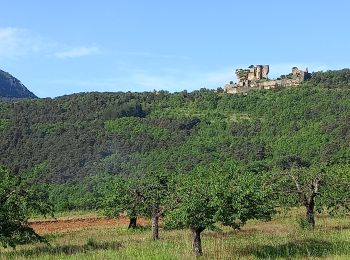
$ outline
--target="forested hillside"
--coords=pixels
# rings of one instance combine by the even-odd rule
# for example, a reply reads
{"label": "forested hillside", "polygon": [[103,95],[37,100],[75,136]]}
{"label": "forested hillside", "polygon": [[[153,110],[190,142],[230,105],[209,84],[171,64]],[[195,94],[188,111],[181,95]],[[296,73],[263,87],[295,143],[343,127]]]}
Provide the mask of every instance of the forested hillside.
{"label": "forested hillside", "polygon": [[31,92],[16,78],[7,72],[0,70],[0,98],[36,98],[36,96]]}
{"label": "forested hillside", "polygon": [[181,92],[173,94],[166,92],[124,93],[83,93],[51,99],[26,100],[0,103],[0,164],[7,166],[17,174],[40,164],[46,169],[42,174],[42,181],[50,184],[52,193],[62,208],[93,207],[96,189],[92,183],[116,175],[126,175],[143,174],[161,169],[182,173],[191,171],[195,166],[215,161],[232,160],[253,172],[272,169],[283,156],[298,156],[311,164],[341,164],[350,162],[350,98],[349,70],[315,73],[311,80],[296,88],[252,92],[247,95],[231,95],[203,89],[189,93]]}

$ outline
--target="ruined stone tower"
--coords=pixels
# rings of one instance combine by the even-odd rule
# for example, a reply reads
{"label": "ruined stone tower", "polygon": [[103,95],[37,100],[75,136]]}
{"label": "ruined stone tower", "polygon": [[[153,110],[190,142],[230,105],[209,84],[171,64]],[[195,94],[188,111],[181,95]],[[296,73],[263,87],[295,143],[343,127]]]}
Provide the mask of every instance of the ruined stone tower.
{"label": "ruined stone tower", "polygon": [[269,65],[259,65],[253,66],[253,65],[246,69],[236,69],[235,73],[237,77],[238,81],[237,83],[229,82],[231,83],[224,86],[224,92],[233,94],[238,93],[246,93],[251,90],[264,89],[272,89],[277,87],[281,87],[296,86],[305,80],[311,77],[311,75],[308,71],[308,69],[304,70],[300,70],[296,67],[292,67],[292,73],[287,75],[283,75],[283,77],[273,80],[268,79]]}
{"label": "ruined stone tower", "polygon": [[251,82],[255,82],[263,79],[267,79],[268,77],[269,69],[269,65],[255,65],[257,66],[252,66],[251,65],[249,69],[237,69],[236,71],[236,75],[238,80],[238,84],[241,86],[247,86],[251,84]]}
{"label": "ruined stone tower", "polygon": [[292,70],[292,75],[291,75],[293,79],[299,79],[301,82],[309,78],[310,77],[310,73],[308,72],[308,68],[305,69],[305,71],[301,70],[300,71],[297,67],[293,67]]}
{"label": "ruined stone tower", "polygon": [[256,65],[256,67],[254,67],[255,75],[255,80],[260,80],[264,78],[266,79],[269,72],[269,65]]}

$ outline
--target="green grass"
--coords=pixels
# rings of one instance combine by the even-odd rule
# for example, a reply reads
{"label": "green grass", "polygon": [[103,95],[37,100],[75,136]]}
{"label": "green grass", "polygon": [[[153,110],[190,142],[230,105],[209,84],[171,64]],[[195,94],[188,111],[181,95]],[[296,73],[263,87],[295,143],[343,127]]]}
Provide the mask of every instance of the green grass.
{"label": "green grass", "polygon": [[[204,254],[203,259],[350,259],[350,219],[343,217],[333,218],[326,216],[318,216],[316,230],[303,230],[299,228],[296,220],[298,216],[294,213],[286,216],[280,215],[270,222],[251,221],[239,231],[223,227],[221,231],[205,231],[202,237]],[[73,231],[66,231],[51,233],[46,236],[50,243],[50,246],[42,244],[19,246],[15,249],[0,249],[0,259],[127,259],[194,259],[191,249],[191,233],[187,230],[170,231],[162,229],[160,234],[161,238],[159,241],[152,241],[149,227],[134,231],[130,231],[123,227],[94,227]]]}

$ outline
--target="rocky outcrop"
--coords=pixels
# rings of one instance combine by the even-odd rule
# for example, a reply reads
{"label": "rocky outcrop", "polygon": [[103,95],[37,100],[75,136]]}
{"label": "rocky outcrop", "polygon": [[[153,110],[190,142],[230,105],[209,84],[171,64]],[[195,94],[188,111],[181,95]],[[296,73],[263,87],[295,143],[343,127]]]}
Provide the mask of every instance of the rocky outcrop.
{"label": "rocky outcrop", "polygon": [[38,98],[34,94],[27,89],[18,79],[14,77],[10,74],[4,71],[0,70],[0,97],[7,98]]}
{"label": "rocky outcrop", "polygon": [[235,94],[238,93],[246,93],[251,90],[268,89],[272,89],[277,87],[281,87],[296,86],[305,80],[311,77],[311,75],[308,71],[308,69],[304,70],[300,70],[296,67],[292,67],[292,73],[289,74],[277,79],[273,80],[268,80],[269,65],[258,65],[254,66],[250,66],[249,69],[236,69],[236,75],[238,80],[237,84],[232,82],[229,84],[225,85],[224,90],[227,93]]}

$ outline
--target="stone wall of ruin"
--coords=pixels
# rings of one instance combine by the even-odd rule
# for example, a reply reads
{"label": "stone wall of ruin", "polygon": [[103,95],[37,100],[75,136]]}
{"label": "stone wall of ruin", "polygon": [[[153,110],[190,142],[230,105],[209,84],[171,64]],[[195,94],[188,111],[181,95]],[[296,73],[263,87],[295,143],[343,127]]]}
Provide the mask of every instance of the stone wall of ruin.
{"label": "stone wall of ruin", "polygon": [[300,70],[296,67],[292,67],[292,72],[286,77],[282,79],[272,80],[266,80],[269,72],[269,65],[257,65],[248,69],[236,69],[236,75],[238,79],[238,83],[231,83],[224,86],[224,90],[226,93],[230,93],[234,94],[239,93],[246,93],[251,90],[272,89],[279,87],[296,86],[305,80],[311,77],[311,75],[308,71],[308,69],[304,70]]}
{"label": "stone wall of ruin", "polygon": [[261,82],[253,82],[248,86],[240,86],[237,84],[229,84],[225,85],[224,90],[226,93],[235,94],[242,93],[246,93],[252,90],[264,90],[273,89],[278,87],[282,87],[297,86],[302,82],[300,79],[283,79],[279,80],[272,80]]}

